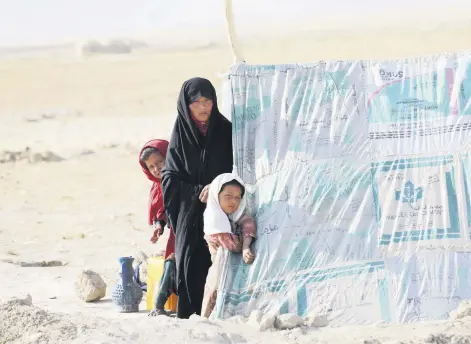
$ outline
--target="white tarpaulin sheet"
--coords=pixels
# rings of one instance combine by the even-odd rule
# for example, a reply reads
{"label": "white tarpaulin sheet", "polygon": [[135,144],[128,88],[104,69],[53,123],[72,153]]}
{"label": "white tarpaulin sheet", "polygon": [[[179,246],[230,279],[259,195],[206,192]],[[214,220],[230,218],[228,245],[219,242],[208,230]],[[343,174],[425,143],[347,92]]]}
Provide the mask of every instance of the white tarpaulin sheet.
{"label": "white tarpaulin sheet", "polygon": [[462,299],[471,299],[471,209],[470,205],[471,161],[469,156],[471,139],[471,54],[467,52],[411,59],[383,61],[331,61],[305,65],[234,66],[227,77],[223,98],[232,120],[235,164],[248,189],[249,208],[257,223],[256,259],[253,265],[246,265],[239,254],[229,254],[224,276],[220,283],[217,304],[213,316],[220,318],[248,314],[257,309],[273,314],[296,313],[301,316],[327,314],[331,324],[356,324],[379,322],[410,322],[447,318]]}

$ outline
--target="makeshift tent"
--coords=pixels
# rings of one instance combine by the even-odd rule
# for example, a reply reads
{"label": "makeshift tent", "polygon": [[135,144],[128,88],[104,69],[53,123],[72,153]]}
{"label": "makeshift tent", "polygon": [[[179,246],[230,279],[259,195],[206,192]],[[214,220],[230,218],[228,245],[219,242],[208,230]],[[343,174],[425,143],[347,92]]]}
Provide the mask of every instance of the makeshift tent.
{"label": "makeshift tent", "polygon": [[246,184],[250,210],[257,222],[256,260],[252,266],[244,264],[240,255],[226,252],[226,262],[213,318],[226,318],[237,315],[248,316],[254,309],[273,314],[326,315],[332,325],[358,324],[380,322],[411,322],[446,319],[463,299],[471,299],[471,202],[470,198],[471,174],[471,52],[434,55],[411,59],[378,61],[323,61],[307,65],[246,65],[236,39],[231,0],[225,0],[228,35],[235,65],[231,68],[223,89],[224,113],[232,118],[235,168]]}
{"label": "makeshift tent", "polygon": [[302,316],[326,314],[333,325],[385,322],[410,322],[446,318],[462,299],[471,299],[471,209],[470,205],[471,161],[469,156],[471,139],[471,52],[427,56],[413,59],[378,61],[324,61],[307,65],[277,65],[255,66],[240,63],[233,66],[227,77],[223,98],[232,120],[235,168],[247,185],[249,208],[257,223],[256,259],[253,265],[244,264],[240,254],[228,254],[223,278],[220,282],[217,304],[212,317],[226,318],[236,315],[249,315],[252,310],[262,310],[267,313],[295,313]]}

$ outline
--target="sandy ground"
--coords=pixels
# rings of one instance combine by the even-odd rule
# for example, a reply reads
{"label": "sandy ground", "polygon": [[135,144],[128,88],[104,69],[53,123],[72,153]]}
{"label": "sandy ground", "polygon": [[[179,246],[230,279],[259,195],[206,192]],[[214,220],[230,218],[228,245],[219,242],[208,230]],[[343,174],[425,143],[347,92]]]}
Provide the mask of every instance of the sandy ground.
{"label": "sandy ground", "polygon": [[[172,127],[177,96],[182,82],[192,76],[206,76],[219,87],[218,73],[223,73],[231,62],[231,54],[226,45],[219,47],[161,53],[141,52],[127,56],[97,56],[85,59],[49,57],[0,60],[0,162],[0,287],[0,299],[31,293],[34,307],[2,304],[0,308],[0,343],[120,343],[316,343],[409,343],[471,343],[471,320],[396,327],[377,325],[339,329],[302,328],[290,331],[261,333],[247,325],[229,322],[210,323],[200,319],[185,321],[147,317],[146,312],[124,315],[116,312],[110,300],[111,289],[117,278],[118,256],[132,255],[140,248],[149,254],[161,250],[167,237],[156,245],[149,244],[151,232],[146,223],[146,209],[149,184],[139,167],[136,156],[142,144],[153,137],[167,138]],[[398,57],[470,48],[471,30],[449,30],[445,32],[365,34],[338,34],[332,37],[303,35],[297,38],[244,45],[247,63],[307,62],[320,59],[330,59]],[[108,296],[98,303],[86,304],[75,297],[74,282],[83,268],[89,268],[101,274],[108,285]],[[20,267],[4,260],[16,262],[58,260],[67,265],[59,267],[37,268]],[[8,161],[11,152],[26,158],[15,162]],[[27,147],[31,148],[28,153],[18,154]]]}

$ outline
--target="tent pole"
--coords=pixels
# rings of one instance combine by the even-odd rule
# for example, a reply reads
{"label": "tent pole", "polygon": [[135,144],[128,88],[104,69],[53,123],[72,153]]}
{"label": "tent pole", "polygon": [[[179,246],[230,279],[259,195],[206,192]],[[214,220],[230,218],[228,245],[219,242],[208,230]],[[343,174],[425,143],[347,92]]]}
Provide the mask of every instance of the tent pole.
{"label": "tent pole", "polygon": [[233,58],[233,64],[237,64],[245,61],[244,60],[241,54],[240,47],[239,47],[236,35],[234,23],[234,17],[232,7],[232,0],[225,0],[226,23],[227,26],[229,42],[231,47]]}

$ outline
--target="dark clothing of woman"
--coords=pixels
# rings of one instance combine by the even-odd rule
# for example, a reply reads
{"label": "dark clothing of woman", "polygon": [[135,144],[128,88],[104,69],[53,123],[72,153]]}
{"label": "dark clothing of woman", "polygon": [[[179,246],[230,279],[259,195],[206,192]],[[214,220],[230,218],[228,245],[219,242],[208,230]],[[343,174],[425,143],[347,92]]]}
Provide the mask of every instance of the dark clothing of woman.
{"label": "dark clothing of woman", "polygon": [[[200,78],[193,78],[183,83],[178,102],[178,114],[171,137],[166,159],[166,165],[162,173],[162,186],[166,213],[169,221],[175,233],[176,241],[175,252],[177,268],[177,287],[179,298],[177,316],[181,318],[187,318],[194,313],[200,315],[205,283],[208,270],[211,264],[210,252],[204,239],[203,222],[203,213],[206,205],[199,200],[200,192],[219,174],[231,172],[233,164],[232,153],[232,134],[231,123],[218,110],[216,94],[213,86],[208,80]],[[192,102],[196,101],[200,96],[213,100],[213,106],[206,130],[201,131],[201,123],[196,124],[192,118],[189,106]]]}

